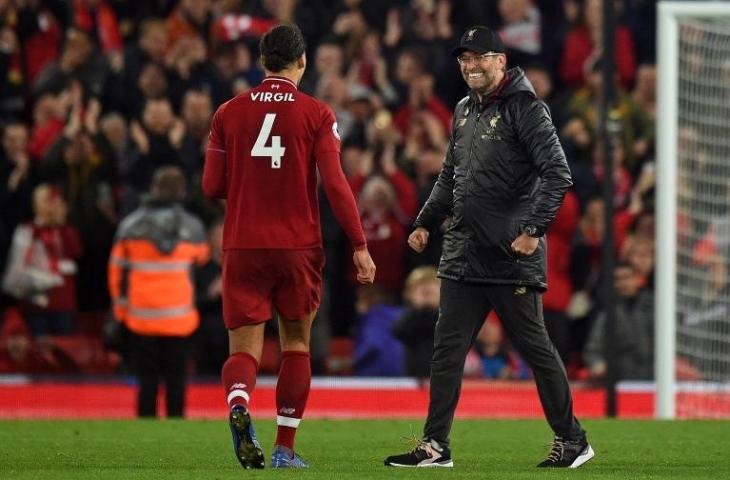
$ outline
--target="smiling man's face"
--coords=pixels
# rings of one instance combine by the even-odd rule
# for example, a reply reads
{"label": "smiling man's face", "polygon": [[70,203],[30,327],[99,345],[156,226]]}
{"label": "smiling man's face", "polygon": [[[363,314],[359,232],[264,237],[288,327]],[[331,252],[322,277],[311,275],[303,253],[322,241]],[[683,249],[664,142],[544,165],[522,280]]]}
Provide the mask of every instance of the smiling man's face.
{"label": "smiling man's face", "polygon": [[503,54],[495,53],[478,54],[472,51],[464,51],[458,58],[462,75],[469,87],[479,93],[484,93],[494,89],[502,79],[506,58]]}

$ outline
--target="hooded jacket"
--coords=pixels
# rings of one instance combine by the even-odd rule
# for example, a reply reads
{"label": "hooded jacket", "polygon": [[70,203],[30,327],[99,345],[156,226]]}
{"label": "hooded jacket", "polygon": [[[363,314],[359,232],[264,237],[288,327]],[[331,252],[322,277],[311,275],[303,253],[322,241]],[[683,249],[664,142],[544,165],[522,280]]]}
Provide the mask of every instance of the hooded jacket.
{"label": "hooded jacket", "polygon": [[149,199],[120,223],[110,257],[108,268],[109,287],[114,306],[115,317],[126,325],[128,329],[139,335],[156,336],[187,336],[195,330],[199,323],[199,315],[195,305],[192,271],[194,265],[202,265],[208,260],[209,252],[204,226],[199,219],[186,211],[178,204],[155,199]]}
{"label": "hooded jacket", "polygon": [[[417,217],[414,226],[434,230],[439,228],[448,216],[452,217],[444,237],[438,277],[465,282],[530,286],[543,290],[547,288],[546,271],[546,243],[543,235],[556,214],[567,190],[572,184],[570,171],[547,106],[539,100],[521,68],[512,68],[497,90],[481,101],[473,91],[457,104],[452,121],[451,135],[442,170],[428,200]],[[536,227],[539,244],[533,255],[523,256],[512,252],[511,244],[527,225]]]}

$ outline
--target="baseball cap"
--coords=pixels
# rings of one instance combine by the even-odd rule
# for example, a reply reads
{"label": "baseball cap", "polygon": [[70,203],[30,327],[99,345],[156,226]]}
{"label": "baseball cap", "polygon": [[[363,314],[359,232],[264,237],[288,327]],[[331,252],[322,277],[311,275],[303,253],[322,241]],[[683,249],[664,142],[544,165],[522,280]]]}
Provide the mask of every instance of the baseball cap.
{"label": "baseball cap", "polygon": [[498,34],[487,27],[479,25],[471,27],[465,31],[460,40],[459,45],[452,50],[452,54],[455,58],[465,51],[473,51],[479,54],[491,52],[500,53],[505,53],[505,47]]}

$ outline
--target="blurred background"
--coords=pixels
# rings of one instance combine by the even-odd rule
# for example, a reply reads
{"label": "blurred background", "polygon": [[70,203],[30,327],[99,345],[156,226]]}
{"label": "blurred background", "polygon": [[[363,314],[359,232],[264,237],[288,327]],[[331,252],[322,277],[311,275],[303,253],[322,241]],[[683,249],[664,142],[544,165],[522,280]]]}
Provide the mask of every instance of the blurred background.
{"label": "blurred background", "polygon": [[[205,199],[199,189],[210,118],[220,104],[260,82],[264,74],[258,62],[258,39],[280,21],[297,23],[307,39],[308,68],[299,89],[326,102],[336,114],[342,141],[342,165],[358,203],[369,246],[378,271],[374,286],[356,286],[349,243],[331,214],[325,194],[320,195],[326,256],[324,300],[313,330],[312,355],[315,388],[381,389],[415,394],[414,414],[422,415],[439,293],[435,269],[440,256],[440,235],[433,236],[426,253],[416,256],[405,245],[411,224],[435,182],[445,152],[453,107],[468,91],[450,51],[469,25],[484,24],[498,31],[507,47],[508,66],[521,66],[552,112],[575,182],[549,231],[548,291],[543,298],[547,327],[577,388],[577,413],[603,415],[603,382],[607,372],[604,305],[598,290],[604,278],[613,279],[616,293],[615,360],[619,380],[650,381],[654,375],[654,278],[655,1],[616,1],[614,127],[610,136],[614,166],[613,227],[616,262],[612,272],[601,269],[606,205],[600,189],[604,173],[602,145],[597,136],[603,43],[601,0],[23,0],[0,0],[0,273],[10,271],[13,237],[26,237],[23,263],[35,272],[36,289],[22,294],[5,287],[0,314],[0,381],[12,393],[0,407],[0,416],[17,416],[24,399],[40,381],[62,388],[91,387],[86,398],[117,396],[116,416],[133,414],[127,333],[112,317],[107,276],[109,254],[119,222],[139,205],[157,168],[166,164],[181,167],[189,180],[186,208],[205,223],[212,255],[209,263],[193,272],[201,324],[189,340],[189,415],[201,415],[226,409],[216,380],[227,354],[227,336],[221,317],[221,204]],[[473,400],[475,416],[491,401],[497,414],[509,404],[521,415],[541,415],[528,367],[504,338],[498,317],[488,317],[467,360],[464,405]],[[699,252],[715,252],[704,268],[712,271],[715,292],[727,289],[727,265],[708,225],[690,239]],[[639,387],[624,391],[623,414],[652,416],[652,400]],[[276,375],[279,359],[275,323],[270,321],[261,374]],[[683,379],[696,380],[703,376],[691,361],[678,359]],[[332,413],[338,404],[336,395],[323,410]],[[392,408],[386,397],[377,408]],[[692,142],[691,128],[682,137]]]}

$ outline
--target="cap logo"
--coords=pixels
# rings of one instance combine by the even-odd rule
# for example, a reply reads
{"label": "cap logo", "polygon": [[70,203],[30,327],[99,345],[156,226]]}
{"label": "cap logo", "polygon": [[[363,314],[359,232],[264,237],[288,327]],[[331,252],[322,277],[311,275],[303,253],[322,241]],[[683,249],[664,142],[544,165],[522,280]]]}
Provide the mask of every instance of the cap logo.
{"label": "cap logo", "polygon": [[468,31],[466,37],[466,41],[472,41],[477,29],[472,29]]}

